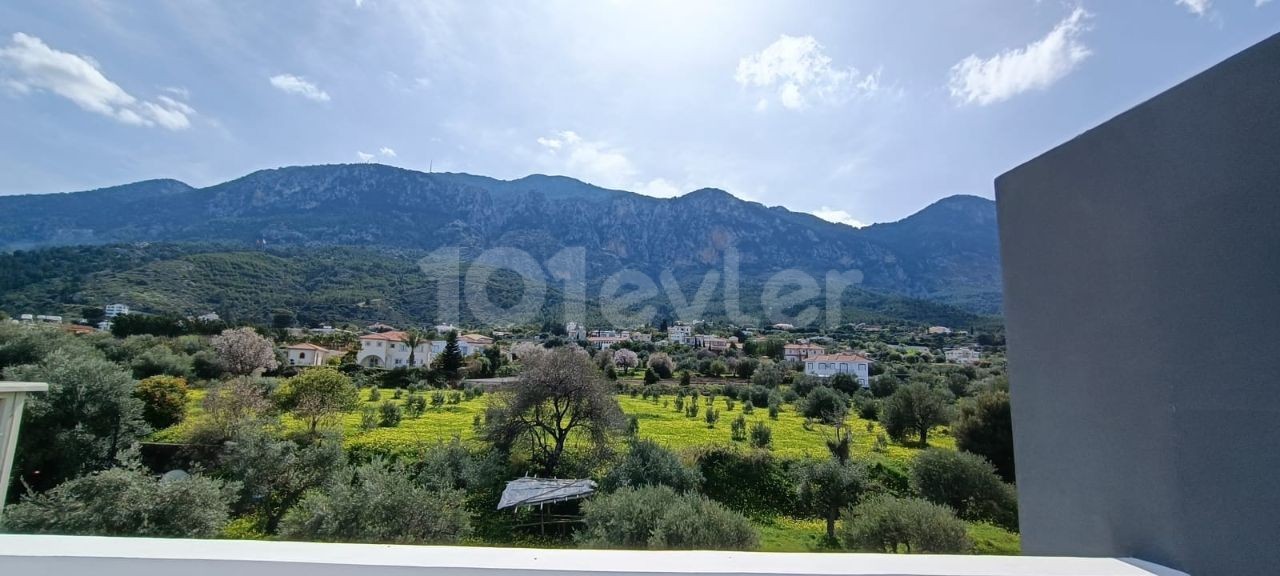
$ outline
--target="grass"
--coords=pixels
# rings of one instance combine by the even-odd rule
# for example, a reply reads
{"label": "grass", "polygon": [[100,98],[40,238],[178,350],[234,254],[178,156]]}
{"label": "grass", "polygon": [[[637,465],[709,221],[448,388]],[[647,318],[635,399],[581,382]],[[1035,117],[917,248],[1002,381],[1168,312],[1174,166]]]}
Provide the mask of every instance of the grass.
{"label": "grass", "polygon": [[[832,552],[839,551],[824,546],[825,532],[825,521],[818,519],[796,519],[779,517],[755,522],[760,538],[759,552]],[[985,555],[1018,555],[1020,551],[1020,536],[988,523],[967,523],[967,532],[974,545],[974,553]]]}

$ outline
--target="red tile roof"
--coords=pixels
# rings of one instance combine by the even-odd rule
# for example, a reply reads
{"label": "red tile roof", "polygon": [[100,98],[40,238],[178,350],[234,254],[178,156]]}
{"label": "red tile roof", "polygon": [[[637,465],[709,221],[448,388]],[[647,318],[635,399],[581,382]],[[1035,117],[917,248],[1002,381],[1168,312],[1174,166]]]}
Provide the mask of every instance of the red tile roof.
{"label": "red tile roof", "polygon": [[314,344],[308,343],[299,343],[286,346],[286,349],[304,350],[308,350],[321,351],[329,352],[330,350]]}
{"label": "red tile roof", "polygon": [[396,342],[404,342],[407,338],[407,333],[402,331],[392,331],[380,333],[366,334],[360,337],[361,340],[380,340]]}
{"label": "red tile roof", "polygon": [[871,360],[861,355],[854,353],[838,353],[836,354],[827,354],[809,358],[807,361],[818,362],[841,362],[864,363],[870,363]]}

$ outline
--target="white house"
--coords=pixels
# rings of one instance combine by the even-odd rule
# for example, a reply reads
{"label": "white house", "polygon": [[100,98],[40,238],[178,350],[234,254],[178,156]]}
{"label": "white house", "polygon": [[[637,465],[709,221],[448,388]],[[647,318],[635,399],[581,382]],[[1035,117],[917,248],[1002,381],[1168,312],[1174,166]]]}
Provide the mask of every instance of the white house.
{"label": "white house", "polygon": [[966,347],[960,347],[958,348],[951,348],[944,351],[946,361],[950,363],[965,364],[975,364],[980,361],[981,355],[979,351]]}
{"label": "white house", "polygon": [[700,335],[695,338],[695,345],[705,348],[712,351],[722,352],[729,349],[731,344],[739,344],[736,337],[727,338],[710,335]]}
{"label": "white house", "polygon": [[409,358],[411,351],[407,343],[407,333],[400,331],[377,332],[360,336],[360,350],[357,354],[357,361],[361,366],[385,368],[412,367],[428,366],[433,358],[432,350],[435,343],[423,340],[412,350],[414,358],[411,365]]}
{"label": "white house", "polygon": [[953,333],[950,328],[943,326],[932,326],[928,328],[927,333],[931,335],[935,335],[940,334],[944,335]]}
{"label": "white house", "polygon": [[130,309],[128,305],[117,303],[105,306],[104,310],[106,318],[114,318],[120,315],[126,315],[130,314]]}
{"label": "white house", "polygon": [[667,338],[669,342],[676,344],[686,344],[691,343],[693,335],[693,327],[688,325],[678,324],[667,327]]}
{"label": "white house", "polygon": [[[482,353],[485,349],[493,344],[493,339],[479,334],[466,334],[458,336],[458,344],[460,352],[464,358],[478,353]],[[435,340],[430,343],[430,349],[433,357],[443,352],[447,344],[447,340]]]}
{"label": "white house", "polygon": [[331,350],[309,343],[299,343],[290,345],[285,347],[287,357],[287,361],[290,366],[322,366],[326,364],[330,358],[340,357],[344,352]]}
{"label": "white house", "polygon": [[61,324],[63,320],[62,316],[56,315],[37,315],[34,319],[38,322],[56,324]]}
{"label": "white house", "polygon": [[818,377],[829,377],[842,373],[848,374],[856,378],[862,387],[867,387],[869,383],[869,368],[871,361],[867,358],[858,354],[848,352],[844,353],[818,355],[805,360],[805,374]]}
{"label": "white house", "polygon": [[211,312],[197,316],[197,320],[204,322],[216,322],[221,320],[219,315],[215,312]]}
{"label": "white house", "polygon": [[600,335],[602,336],[590,336],[586,339],[590,345],[600,350],[603,350],[608,348],[615,344],[618,344],[629,341],[629,338],[616,335],[606,336]]}
{"label": "white house", "polygon": [[784,360],[795,362],[803,362],[809,358],[821,355],[825,353],[824,347],[810,343],[784,344]]}

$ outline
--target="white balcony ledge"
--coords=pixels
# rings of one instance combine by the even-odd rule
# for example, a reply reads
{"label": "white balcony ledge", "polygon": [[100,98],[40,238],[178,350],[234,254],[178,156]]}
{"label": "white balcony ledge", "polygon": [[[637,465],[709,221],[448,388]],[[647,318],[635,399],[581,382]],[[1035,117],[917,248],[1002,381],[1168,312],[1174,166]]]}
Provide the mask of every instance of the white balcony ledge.
{"label": "white balcony ledge", "polygon": [[555,574],[594,575],[661,575],[710,574],[731,575],[972,576],[1187,576],[1183,573],[1132,559],[1090,558],[905,555],[869,554],[797,554],[683,551],[660,552],[381,545],[54,536],[0,535],[0,574],[24,575],[161,576],[333,576],[358,574],[362,576],[536,576]]}

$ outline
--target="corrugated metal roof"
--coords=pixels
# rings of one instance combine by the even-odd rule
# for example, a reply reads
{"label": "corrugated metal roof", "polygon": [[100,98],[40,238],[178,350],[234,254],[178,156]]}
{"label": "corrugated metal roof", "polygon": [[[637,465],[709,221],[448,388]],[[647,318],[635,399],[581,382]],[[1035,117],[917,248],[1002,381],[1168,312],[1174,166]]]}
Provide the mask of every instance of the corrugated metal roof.
{"label": "corrugated metal roof", "polygon": [[497,509],[503,509],[538,505],[585,498],[595,493],[597,489],[596,483],[589,479],[560,479],[532,478],[527,477],[509,481],[501,496]]}

